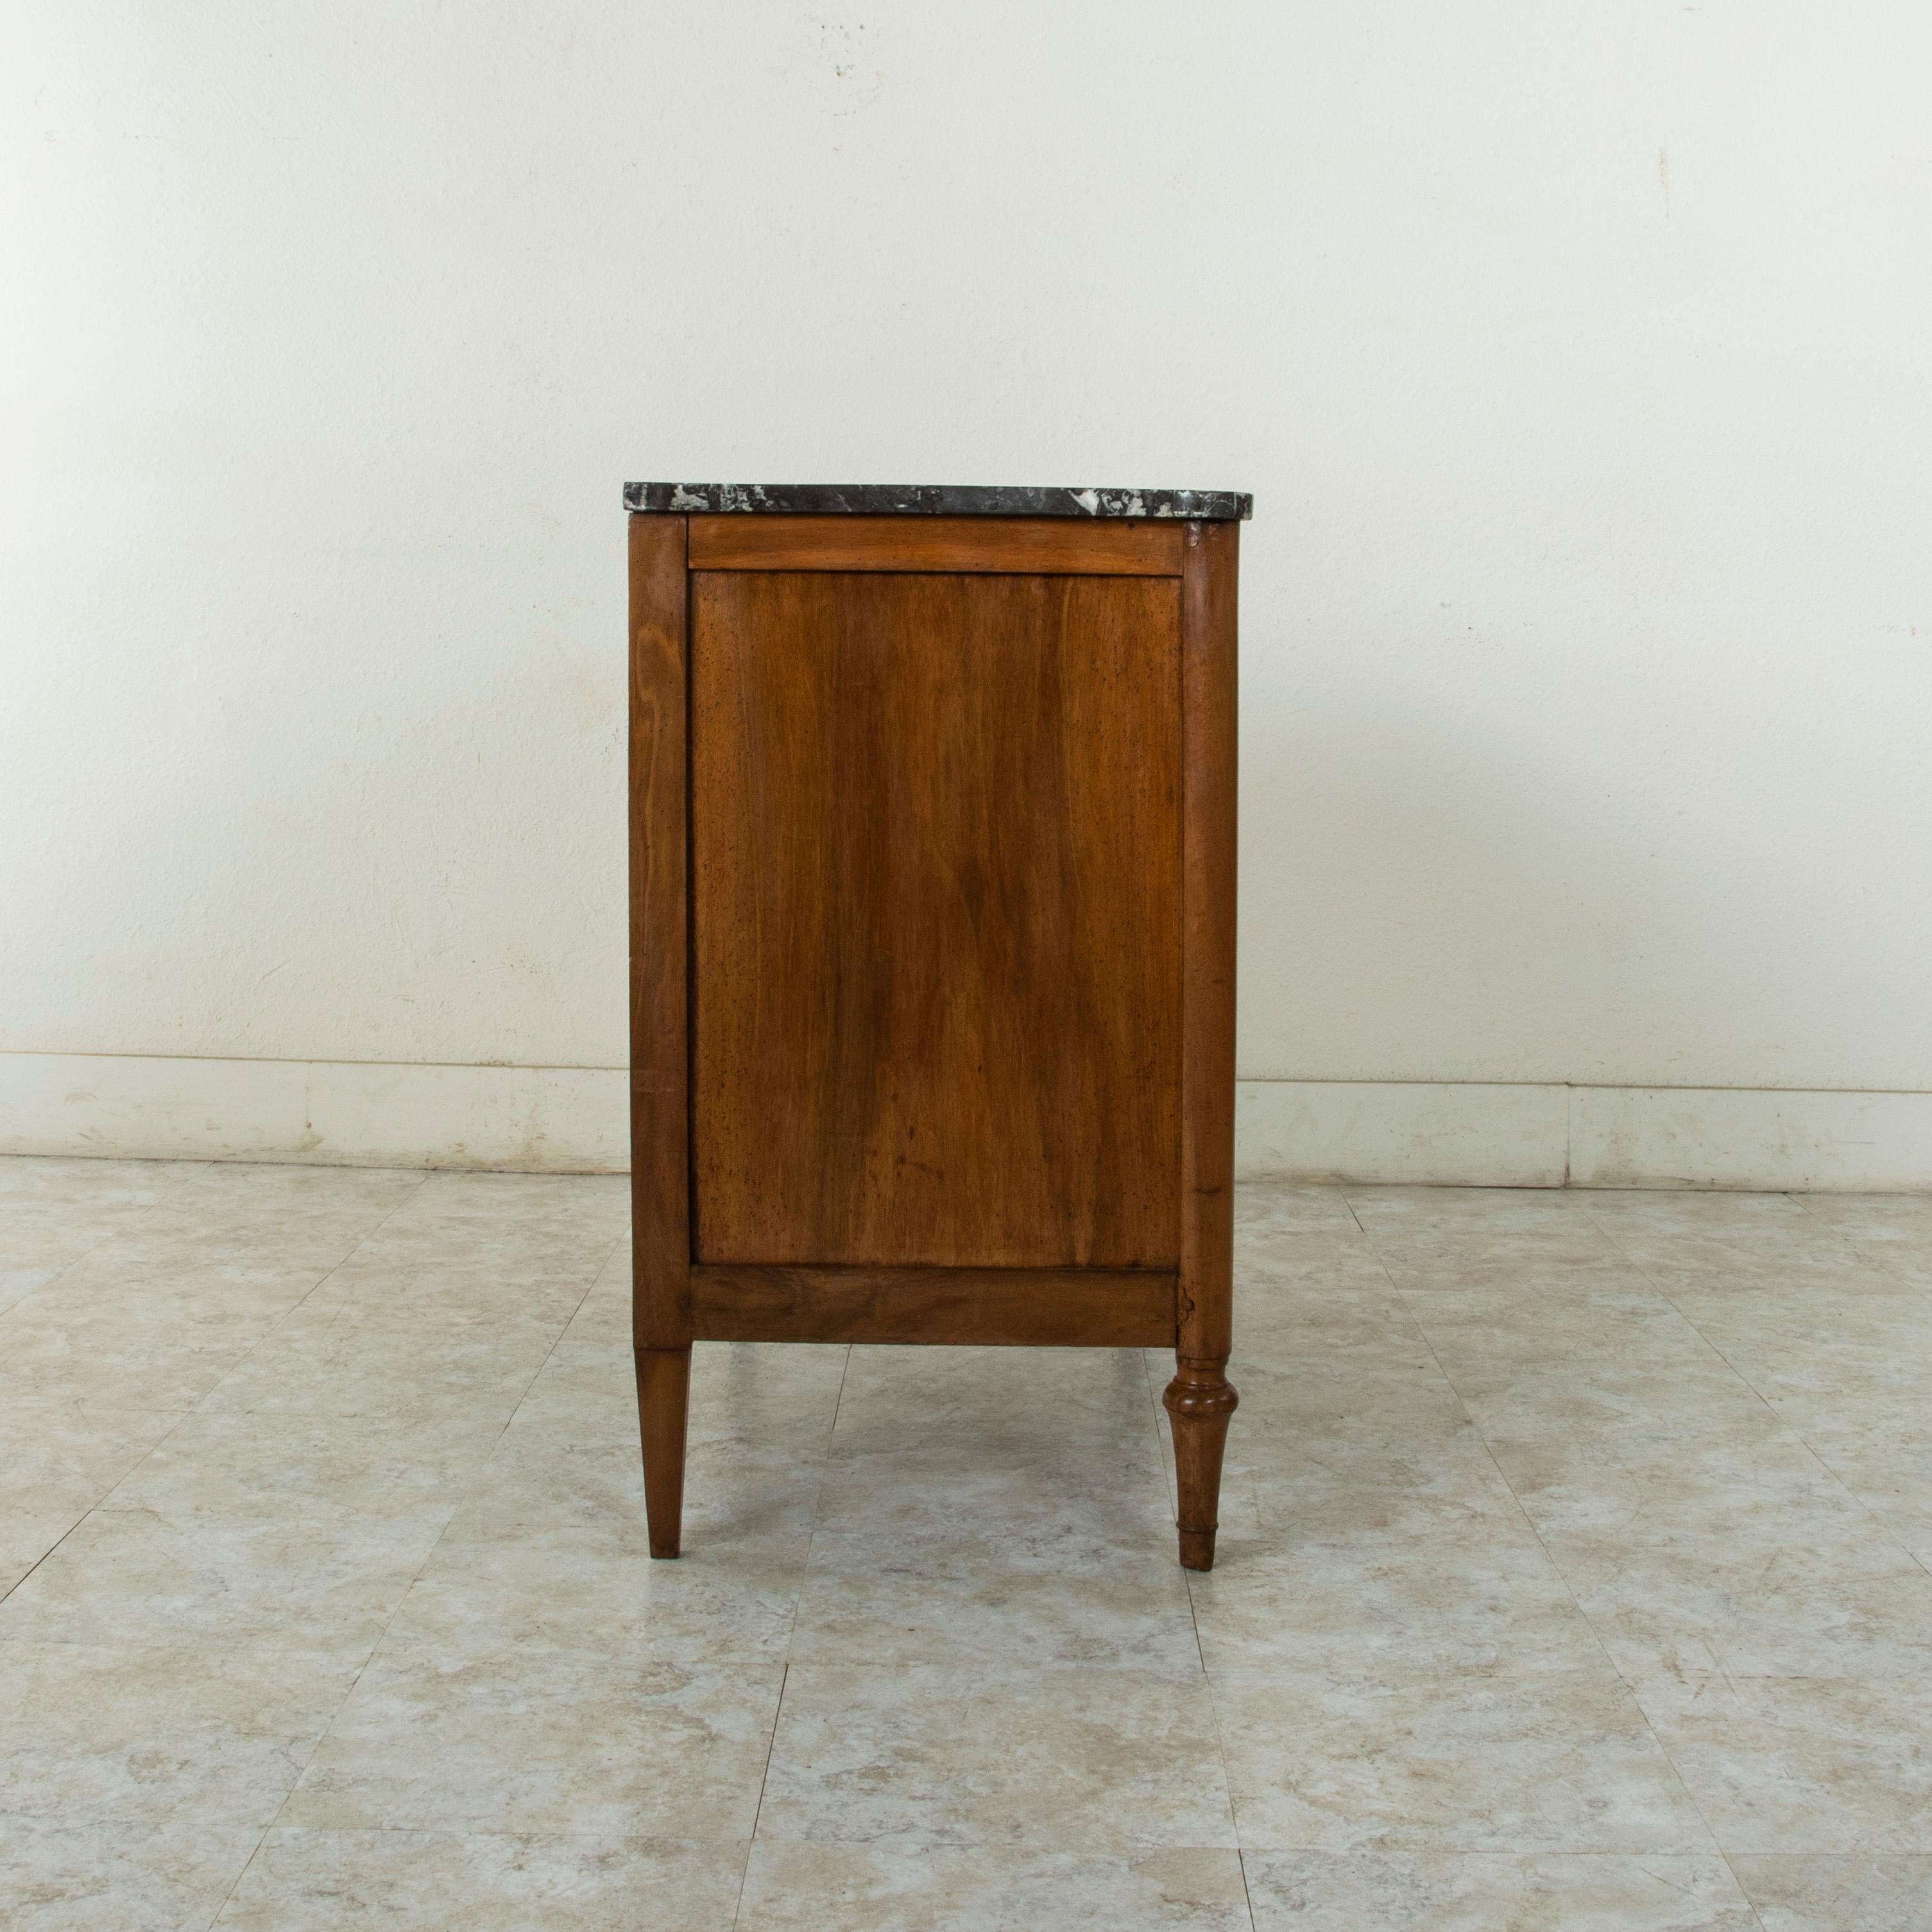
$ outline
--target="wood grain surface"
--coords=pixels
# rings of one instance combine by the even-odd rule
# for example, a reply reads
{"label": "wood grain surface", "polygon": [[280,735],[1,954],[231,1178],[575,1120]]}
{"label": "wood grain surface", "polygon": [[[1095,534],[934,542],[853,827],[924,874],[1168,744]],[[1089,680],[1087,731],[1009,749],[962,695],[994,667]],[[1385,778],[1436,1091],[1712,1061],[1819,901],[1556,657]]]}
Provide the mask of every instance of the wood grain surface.
{"label": "wood grain surface", "polygon": [[1234,1068],[1238,709],[1237,626],[1238,530],[1231,525],[1190,525],[1183,586],[1182,692],[1184,721],[1184,980],[1180,1235],[1176,1374],[1163,1394],[1174,1444],[1180,1562],[1190,1570],[1212,1569],[1226,1436],[1239,1397],[1224,1373],[1232,1344]]}
{"label": "wood grain surface", "polygon": [[1175,578],[749,571],[693,574],[690,673],[694,996],[692,1139],[697,1258],[706,1262],[1171,1269],[1180,1256],[1180,583]]}
{"label": "wood grain surface", "polygon": [[1175,1280],[1173,1272],[1067,1269],[741,1268],[699,1265],[692,1273],[693,1324],[698,1340],[1171,1348],[1175,1336]]}
{"label": "wood grain surface", "polygon": [[1173,523],[1103,520],[1092,523],[979,518],[856,518],[848,516],[699,514],[690,518],[690,559],[693,570],[759,569],[1180,575],[1183,569],[1185,526]]}
{"label": "wood grain surface", "polygon": [[691,1257],[688,1118],[687,717],[687,575],[684,517],[638,514],[630,518],[629,841],[634,1335],[640,1348],[688,1346],[688,1271]]}

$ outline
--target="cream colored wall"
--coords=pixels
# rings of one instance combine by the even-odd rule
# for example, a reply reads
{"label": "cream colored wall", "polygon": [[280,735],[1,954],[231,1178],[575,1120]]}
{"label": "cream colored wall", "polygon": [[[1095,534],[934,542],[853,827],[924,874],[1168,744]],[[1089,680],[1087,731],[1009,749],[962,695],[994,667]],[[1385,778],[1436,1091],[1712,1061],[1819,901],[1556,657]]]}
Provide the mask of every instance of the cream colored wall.
{"label": "cream colored wall", "polygon": [[[1931,125],[1920,99],[1932,24],[1905,5],[993,6],[742,7],[71,4],[5,7],[1,207],[0,1146],[574,1164],[621,1158],[623,1042],[621,481],[628,477],[1185,484],[1254,490],[1244,546],[1241,1064],[1247,1161],[1306,1170],[1553,1178],[1576,1171],[1575,1090],[1617,1092],[1622,1177],[1932,1184],[1932,1101],[1886,1102],[1880,1129],[1780,1089],[1923,1096],[1932,1086],[1932,630]],[[1716,1093],[1637,1142],[1630,1124],[1659,1089]]]}

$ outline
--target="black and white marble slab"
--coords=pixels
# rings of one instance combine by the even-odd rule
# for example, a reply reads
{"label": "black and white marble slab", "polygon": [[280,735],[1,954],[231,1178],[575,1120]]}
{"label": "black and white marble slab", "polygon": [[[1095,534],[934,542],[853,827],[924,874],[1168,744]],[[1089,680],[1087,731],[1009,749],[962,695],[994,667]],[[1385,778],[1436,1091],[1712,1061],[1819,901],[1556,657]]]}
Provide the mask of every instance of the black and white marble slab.
{"label": "black and white marble slab", "polygon": [[1218,520],[1245,520],[1252,515],[1252,495],[1226,490],[1012,486],[934,486],[695,484],[634,481],[624,485],[625,508],[633,512],[699,513],[902,514]]}

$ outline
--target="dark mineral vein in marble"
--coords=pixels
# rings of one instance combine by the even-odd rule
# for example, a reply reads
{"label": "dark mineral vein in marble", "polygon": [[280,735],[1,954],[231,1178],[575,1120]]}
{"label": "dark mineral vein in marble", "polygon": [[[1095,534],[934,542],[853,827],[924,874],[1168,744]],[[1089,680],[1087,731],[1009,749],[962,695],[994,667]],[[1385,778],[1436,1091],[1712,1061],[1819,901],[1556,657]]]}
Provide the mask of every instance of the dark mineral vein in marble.
{"label": "dark mineral vein in marble", "polygon": [[1250,494],[1223,490],[1017,487],[686,484],[667,482],[628,482],[624,488],[625,506],[632,512],[767,514],[826,514],[1144,518],[1196,520],[1246,520],[1252,513]]}

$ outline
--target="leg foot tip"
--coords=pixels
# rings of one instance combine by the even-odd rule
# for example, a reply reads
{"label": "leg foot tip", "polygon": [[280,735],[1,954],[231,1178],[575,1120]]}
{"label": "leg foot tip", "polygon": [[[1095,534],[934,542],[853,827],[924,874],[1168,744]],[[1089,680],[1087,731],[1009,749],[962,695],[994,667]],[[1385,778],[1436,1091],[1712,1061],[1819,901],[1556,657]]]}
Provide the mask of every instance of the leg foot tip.
{"label": "leg foot tip", "polygon": [[650,1548],[650,1553],[652,1558],[658,1560],[676,1560],[680,1555],[680,1546],[675,1543],[665,1546],[652,1539]]}
{"label": "leg foot tip", "polygon": [[1179,1528],[1179,1560],[1182,1568],[1198,1571],[1210,1571],[1214,1565],[1216,1531],[1212,1528],[1206,1530]]}

